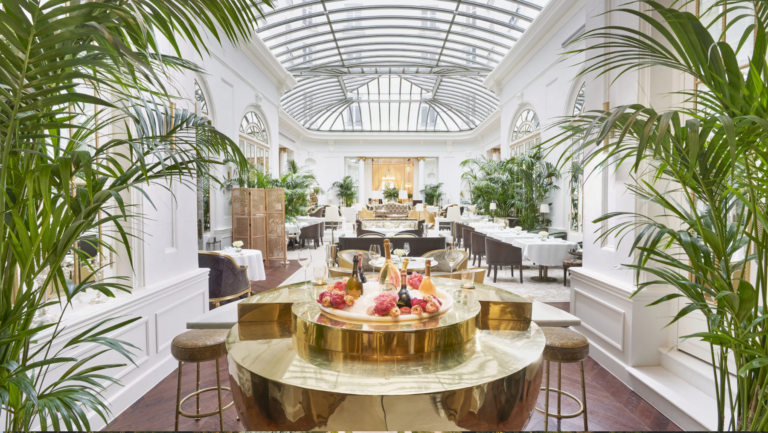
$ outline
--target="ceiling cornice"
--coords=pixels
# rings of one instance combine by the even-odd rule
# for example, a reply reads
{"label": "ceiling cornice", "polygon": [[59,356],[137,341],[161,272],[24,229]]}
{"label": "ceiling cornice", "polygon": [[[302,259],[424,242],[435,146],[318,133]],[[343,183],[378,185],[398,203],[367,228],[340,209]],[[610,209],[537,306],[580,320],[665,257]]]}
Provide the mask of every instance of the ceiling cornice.
{"label": "ceiling cornice", "polygon": [[502,88],[562,27],[570,19],[586,4],[586,0],[552,0],[542,11],[502,60],[486,78],[483,83],[485,87],[499,96]]}
{"label": "ceiling cornice", "polygon": [[458,142],[478,140],[494,128],[498,128],[500,124],[500,109],[497,109],[476,128],[470,131],[460,132],[369,132],[365,133],[345,132],[334,132],[314,131],[306,129],[291,116],[281,108],[280,113],[280,128],[284,127],[302,139],[325,141],[332,140],[336,142],[347,141],[358,141],[373,140],[380,141],[389,139],[403,141],[443,142],[448,141]]}
{"label": "ceiling cornice", "polygon": [[264,43],[258,36],[254,36],[248,43],[242,46],[242,50],[246,55],[250,59],[263,71],[278,88],[281,96],[286,92],[292,90],[298,83],[292,74],[288,71],[283,66]]}

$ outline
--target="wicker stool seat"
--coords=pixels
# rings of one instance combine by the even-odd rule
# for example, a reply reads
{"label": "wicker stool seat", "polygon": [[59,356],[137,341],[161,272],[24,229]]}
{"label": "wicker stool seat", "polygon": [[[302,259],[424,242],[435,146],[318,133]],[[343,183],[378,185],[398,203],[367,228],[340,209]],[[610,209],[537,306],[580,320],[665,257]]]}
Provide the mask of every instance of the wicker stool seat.
{"label": "wicker stool seat", "polygon": [[[180,415],[198,420],[204,417],[219,415],[220,421],[220,428],[223,432],[223,411],[231,407],[234,402],[230,402],[227,406],[222,407],[221,390],[232,391],[227,387],[222,387],[219,372],[219,359],[227,355],[225,342],[228,330],[191,330],[183,333],[174,338],[171,347],[171,352],[175,359],[179,361],[175,427],[178,432]],[[184,362],[194,362],[197,366],[197,382],[196,391],[181,399],[182,366]],[[217,386],[200,390],[200,362],[216,361],[216,372]],[[200,414],[200,394],[211,391],[218,391],[218,410],[207,413]],[[191,414],[181,410],[182,405],[192,397],[196,397],[197,405],[197,413]]]}
{"label": "wicker stool seat", "polygon": [[[584,420],[584,430],[588,432],[587,404],[583,361],[589,356],[589,342],[584,336],[577,332],[566,328],[550,327],[542,327],[546,339],[546,343],[542,359],[546,362],[546,386],[540,389],[545,391],[545,409],[535,409],[545,415],[544,431],[548,430],[548,417],[551,416],[560,419],[573,418],[583,414]],[[561,383],[561,363],[580,363],[582,394],[582,401],[572,394],[562,390]],[[570,414],[561,414],[561,398],[562,394],[578,403],[580,408],[577,412]],[[550,362],[558,362],[558,379],[557,388],[552,390],[549,386],[550,368]],[[549,395],[550,391],[557,393],[557,414],[549,413]]]}
{"label": "wicker stool seat", "polygon": [[569,273],[569,268],[574,267],[582,267],[582,259],[565,259],[564,261],[563,259],[564,281],[564,286],[566,286],[568,273]]}

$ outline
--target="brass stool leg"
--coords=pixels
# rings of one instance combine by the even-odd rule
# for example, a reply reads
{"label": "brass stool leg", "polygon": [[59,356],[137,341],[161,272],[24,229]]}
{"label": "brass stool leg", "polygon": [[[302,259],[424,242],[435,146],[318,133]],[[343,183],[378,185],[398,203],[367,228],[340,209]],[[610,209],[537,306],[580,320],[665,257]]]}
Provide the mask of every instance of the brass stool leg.
{"label": "brass stool leg", "polygon": [[548,431],[548,425],[549,403],[549,389],[550,367],[550,361],[547,361],[546,367],[546,371],[545,402],[545,409],[544,413],[545,417],[544,424],[544,431]]}
{"label": "brass stool leg", "polygon": [[[562,390],[561,381],[562,374],[561,369],[562,363],[558,362],[558,381],[557,386],[558,390]],[[561,415],[561,393],[558,393],[557,398],[557,411],[558,415]],[[560,430],[561,423],[562,419],[558,418],[558,430]]]}
{"label": "brass stool leg", "polygon": [[[196,363],[197,369],[197,380],[196,391],[200,390],[200,362]],[[197,394],[196,399],[196,406],[197,410],[196,413],[199,414],[200,412],[200,396],[201,395]],[[201,418],[197,417],[199,418],[195,418],[198,422]]]}
{"label": "brass stool leg", "polygon": [[175,425],[175,431],[179,431],[179,425],[180,403],[180,394],[182,375],[182,363],[183,362],[179,361],[178,371],[177,396],[176,402]]}
{"label": "brass stool leg", "polygon": [[223,416],[221,390],[221,385],[219,369],[219,359],[217,358],[215,362],[216,364],[216,373],[217,385],[218,401],[219,407],[220,427],[220,431],[224,431],[223,426]]}
{"label": "brass stool leg", "polygon": [[584,419],[584,430],[588,432],[588,426],[587,405],[586,390],[585,386],[584,369],[584,364],[582,360],[580,364],[581,373],[581,377],[582,393],[584,412],[583,411]]}

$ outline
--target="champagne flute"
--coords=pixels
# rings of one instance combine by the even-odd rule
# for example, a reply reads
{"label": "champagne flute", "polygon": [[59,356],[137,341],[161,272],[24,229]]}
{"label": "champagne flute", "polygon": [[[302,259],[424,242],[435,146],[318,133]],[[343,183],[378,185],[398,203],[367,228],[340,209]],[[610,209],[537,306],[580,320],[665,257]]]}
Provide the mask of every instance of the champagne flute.
{"label": "champagne flute", "polygon": [[372,262],[376,261],[380,256],[381,258],[381,249],[379,245],[371,245],[369,249],[369,257],[371,262]]}
{"label": "champagne flute", "polygon": [[448,285],[453,286],[455,285],[453,278],[453,268],[458,260],[459,256],[458,252],[454,247],[449,247],[446,255],[446,259],[448,260],[451,271],[451,278]]}
{"label": "champagne flute", "polygon": [[305,278],[304,279],[304,289],[307,289],[307,268],[312,260],[310,251],[307,249],[303,249],[299,251],[298,257],[298,261],[300,265],[303,269]]}
{"label": "champagne flute", "polygon": [[403,250],[405,253],[405,257],[408,257],[410,252],[410,246],[408,242],[405,242],[404,245]]}

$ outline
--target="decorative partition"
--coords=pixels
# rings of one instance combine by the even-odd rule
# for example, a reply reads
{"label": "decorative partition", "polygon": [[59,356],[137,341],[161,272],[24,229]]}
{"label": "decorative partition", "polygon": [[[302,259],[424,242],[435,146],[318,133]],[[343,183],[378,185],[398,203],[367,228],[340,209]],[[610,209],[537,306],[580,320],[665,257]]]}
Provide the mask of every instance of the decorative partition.
{"label": "decorative partition", "polygon": [[285,191],[281,189],[259,189],[233,188],[232,195],[233,241],[243,241],[243,248],[260,250],[265,260],[283,260],[283,264],[287,264],[287,247],[285,237]]}

